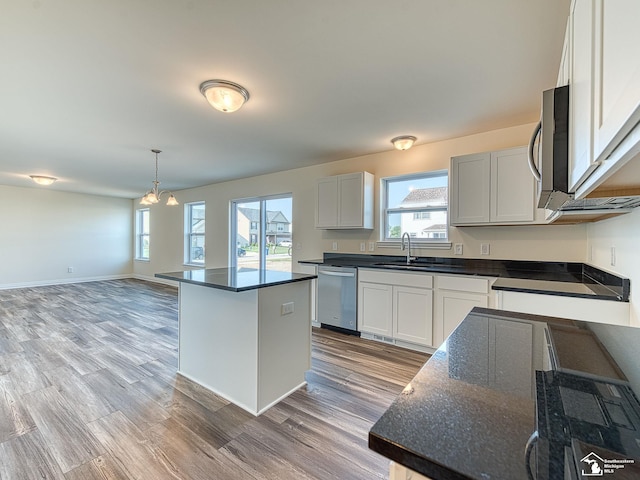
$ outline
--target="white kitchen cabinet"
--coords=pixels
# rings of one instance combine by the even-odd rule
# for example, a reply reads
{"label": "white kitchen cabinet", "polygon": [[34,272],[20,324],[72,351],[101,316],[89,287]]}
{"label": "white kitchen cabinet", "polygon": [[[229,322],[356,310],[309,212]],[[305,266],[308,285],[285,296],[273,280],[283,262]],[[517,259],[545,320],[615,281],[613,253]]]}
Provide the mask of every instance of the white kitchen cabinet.
{"label": "white kitchen cabinet", "polygon": [[593,38],[595,15],[595,0],[574,0],[568,22],[571,33],[570,47],[571,51],[571,66],[569,76],[570,115],[569,122],[569,191],[573,192],[591,173],[597,166],[593,156],[593,89],[594,85],[593,56],[594,47]]}
{"label": "white kitchen cabinet", "polygon": [[532,223],[535,219],[535,181],[528,167],[526,146],[510,149],[455,157],[451,159],[450,199],[451,225],[457,226],[491,224],[513,224]]}
{"label": "white kitchen cabinet", "polygon": [[395,343],[408,342],[409,344],[429,347],[433,345],[432,327],[433,303],[432,276],[421,273],[405,273],[363,269],[359,269],[358,280],[358,329],[365,334],[372,334],[372,338]]}
{"label": "white kitchen cabinet", "polygon": [[473,307],[489,307],[489,293],[490,285],[494,279],[465,276],[447,276],[437,275],[435,281],[435,302],[433,338],[434,345],[439,346],[463,320]]}
{"label": "white kitchen cabinet", "polygon": [[374,225],[373,195],[374,187],[374,176],[366,171],[321,178],[316,183],[316,203],[315,222],[316,228],[333,229],[372,229]]}
{"label": "white kitchen cabinet", "polygon": [[[627,162],[634,161],[637,165],[640,146],[640,57],[636,52],[640,37],[637,21],[640,16],[640,3],[636,0],[573,0],[568,25],[570,33],[570,109],[569,190],[576,193],[576,197],[624,195],[630,193],[629,187],[638,187],[637,169],[626,167]],[[618,172],[624,166],[633,178]]]}
{"label": "white kitchen cabinet", "polygon": [[637,49],[640,44],[640,30],[637,23],[640,18],[640,2],[636,0],[589,0],[595,4],[593,25],[594,65],[594,88],[593,117],[594,125],[593,136],[594,159],[604,160],[618,145],[640,120],[640,56]]}
{"label": "white kitchen cabinet", "polygon": [[432,346],[432,329],[433,291],[427,289],[402,286],[393,286],[393,338],[422,345],[428,346]]}
{"label": "white kitchen cabinet", "polygon": [[450,191],[449,207],[451,212],[450,219],[451,225],[479,224],[490,222],[489,212],[490,208],[490,153],[479,153],[451,158]]}
{"label": "white kitchen cabinet", "polygon": [[365,332],[386,337],[392,337],[393,331],[393,287],[390,285],[358,281],[358,327],[361,332]]}

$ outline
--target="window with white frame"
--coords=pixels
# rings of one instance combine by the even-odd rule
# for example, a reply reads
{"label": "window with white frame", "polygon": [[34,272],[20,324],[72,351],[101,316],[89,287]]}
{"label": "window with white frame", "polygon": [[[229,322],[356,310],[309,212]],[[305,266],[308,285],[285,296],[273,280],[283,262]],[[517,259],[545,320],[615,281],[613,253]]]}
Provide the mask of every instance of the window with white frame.
{"label": "window with white frame", "polygon": [[406,231],[411,236],[412,241],[441,243],[448,241],[448,171],[438,171],[393,177],[389,177],[382,180],[382,202],[384,227],[382,241],[398,241]]}
{"label": "window with white frame", "polygon": [[149,227],[150,223],[150,210],[147,208],[136,210],[136,243],[135,252],[137,260],[149,260],[149,247],[150,231]]}
{"label": "window with white frame", "polygon": [[185,203],[185,264],[204,265],[205,259],[205,202]]}

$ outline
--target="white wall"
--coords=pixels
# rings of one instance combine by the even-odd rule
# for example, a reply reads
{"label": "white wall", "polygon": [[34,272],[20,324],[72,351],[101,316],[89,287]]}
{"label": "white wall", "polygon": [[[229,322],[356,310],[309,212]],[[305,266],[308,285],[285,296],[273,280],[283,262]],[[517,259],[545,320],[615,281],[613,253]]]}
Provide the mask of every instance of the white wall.
{"label": "white wall", "polygon": [[[0,288],[7,288],[129,276],[132,272],[132,208],[130,200],[55,191],[44,188],[27,188],[0,186]],[[73,267],[74,273],[68,273],[68,267]]]}
{"label": "white wall", "polygon": [[[358,253],[360,242],[377,241],[379,237],[378,218],[375,231],[338,231],[316,230],[314,226],[314,192],[316,179],[326,176],[366,170],[376,176],[376,211],[379,203],[379,180],[384,177],[432,170],[448,169],[451,156],[526,145],[535,124],[520,126],[419,146],[403,152],[395,150],[319,165],[201,187],[177,192],[181,207],[151,206],[151,249],[149,262],[134,262],[134,272],[141,277],[151,277],[154,273],[183,270],[183,221],[184,203],[202,200],[206,201],[206,267],[228,266],[229,202],[234,199],[285,193],[293,193],[293,235],[294,251],[294,260],[320,258],[323,252],[330,251],[333,241],[337,241],[339,251]],[[584,261],[586,257],[586,226],[555,226],[450,228],[450,241],[464,243],[464,257],[479,257],[480,243],[491,243],[491,255],[484,258],[536,260]],[[421,249],[415,252],[421,256],[453,256],[451,250],[437,250]],[[401,254],[400,249],[376,248],[375,254]],[[134,201],[135,209],[140,206]]]}
{"label": "white wall", "polygon": [[[587,228],[588,242],[588,262],[599,268],[627,277],[631,282],[631,325],[640,326],[640,277],[640,207],[628,214],[591,224]],[[611,265],[611,247],[615,248],[615,265]]]}

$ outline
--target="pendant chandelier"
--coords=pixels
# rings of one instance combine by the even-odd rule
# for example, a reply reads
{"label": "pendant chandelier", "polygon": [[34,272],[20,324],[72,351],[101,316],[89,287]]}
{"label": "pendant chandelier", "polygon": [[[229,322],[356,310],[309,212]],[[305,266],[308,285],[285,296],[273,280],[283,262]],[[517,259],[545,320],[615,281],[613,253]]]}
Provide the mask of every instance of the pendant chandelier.
{"label": "pendant chandelier", "polygon": [[179,204],[172,192],[166,191],[159,191],[158,187],[160,183],[158,180],[158,155],[162,150],[152,149],[151,150],[155,155],[155,180],[151,183],[153,183],[153,188],[144,195],[139,204],[146,205],[150,205],[158,203],[160,199],[163,194],[168,193],[169,195],[167,200],[166,205],[172,206],[179,205]]}

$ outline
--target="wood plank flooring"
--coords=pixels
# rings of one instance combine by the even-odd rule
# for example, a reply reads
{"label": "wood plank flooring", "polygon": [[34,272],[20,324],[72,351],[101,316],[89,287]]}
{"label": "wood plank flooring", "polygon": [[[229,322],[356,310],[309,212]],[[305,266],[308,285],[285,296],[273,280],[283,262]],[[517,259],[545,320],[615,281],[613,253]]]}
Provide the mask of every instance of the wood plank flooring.
{"label": "wood plank flooring", "polygon": [[312,369],[306,374],[308,384],[257,418],[177,374],[177,289],[167,286],[130,279],[0,291],[0,480],[64,479],[69,480],[108,479],[362,479],[388,478],[388,460],[367,449],[367,432],[429,357],[424,354],[318,329],[313,330]]}

